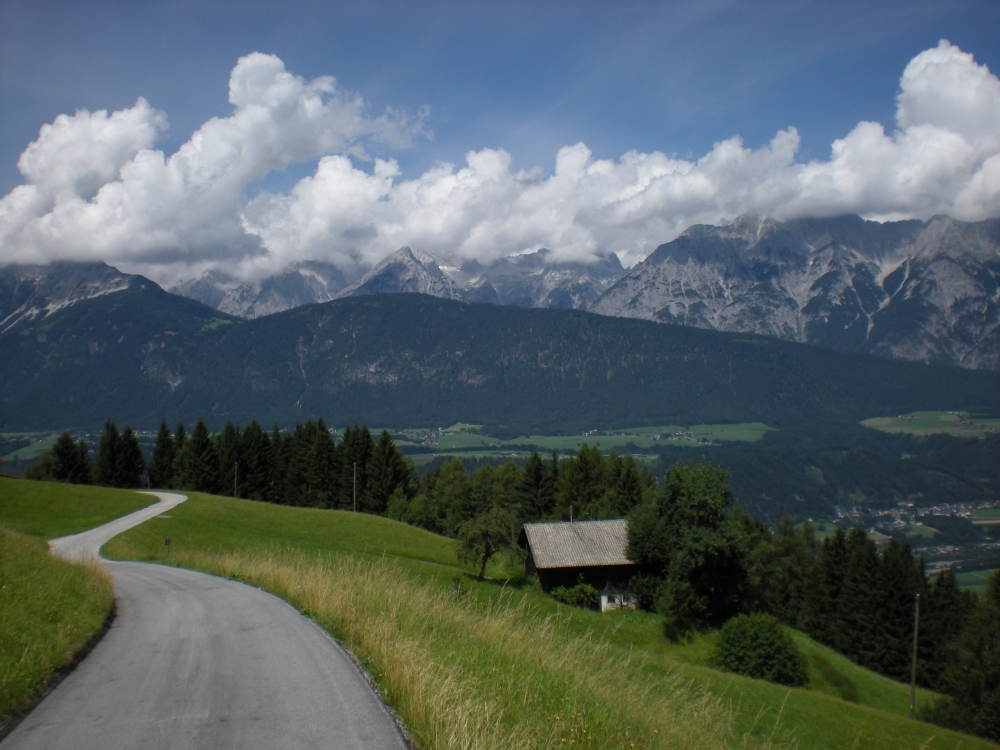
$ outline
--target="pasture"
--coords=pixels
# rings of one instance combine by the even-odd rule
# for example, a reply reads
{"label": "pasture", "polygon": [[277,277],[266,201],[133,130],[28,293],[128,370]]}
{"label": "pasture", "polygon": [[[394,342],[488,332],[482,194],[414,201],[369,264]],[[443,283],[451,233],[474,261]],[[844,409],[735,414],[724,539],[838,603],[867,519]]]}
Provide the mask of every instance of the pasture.
{"label": "pasture", "polygon": [[982,437],[1000,432],[1000,418],[974,418],[966,412],[936,411],[906,413],[895,417],[877,417],[864,420],[861,425],[889,433],[903,433],[917,435],[944,434],[960,437]]}

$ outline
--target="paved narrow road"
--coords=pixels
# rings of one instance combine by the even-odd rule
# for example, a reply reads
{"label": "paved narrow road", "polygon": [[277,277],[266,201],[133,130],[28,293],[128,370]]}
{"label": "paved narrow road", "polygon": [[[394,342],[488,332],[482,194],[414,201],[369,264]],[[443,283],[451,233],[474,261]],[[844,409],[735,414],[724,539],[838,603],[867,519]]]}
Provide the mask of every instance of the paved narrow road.
{"label": "paved narrow road", "polygon": [[[368,749],[407,747],[392,717],[344,651],[324,631],[276,597],[249,586],[200,573],[147,563],[107,562],[114,579],[118,615],[110,631],[92,652],[1,744],[2,750],[27,750],[239,748],[268,750],[305,748]],[[162,502],[89,532],[52,541],[53,553],[75,559],[97,556],[100,545],[118,533],[184,501],[183,496],[158,493]]]}

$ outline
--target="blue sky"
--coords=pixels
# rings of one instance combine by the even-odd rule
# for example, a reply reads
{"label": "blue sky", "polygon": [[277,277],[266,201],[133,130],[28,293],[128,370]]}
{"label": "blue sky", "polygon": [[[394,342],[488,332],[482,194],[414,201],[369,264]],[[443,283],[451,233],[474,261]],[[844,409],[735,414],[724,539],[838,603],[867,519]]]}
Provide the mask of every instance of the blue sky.
{"label": "blue sky", "polygon": [[[415,137],[408,149],[366,144],[368,154],[393,158],[398,165],[397,180],[415,179],[441,160],[462,166],[467,151],[499,148],[510,154],[510,170],[539,166],[550,176],[559,149],[583,141],[596,159],[617,159],[630,150],[696,161],[712,150],[713,144],[738,135],[751,150],[767,145],[779,131],[794,126],[800,139],[795,162],[829,159],[831,144],[868,119],[894,130],[901,74],[913,58],[945,38],[995,74],[1000,68],[1000,2],[943,2],[401,2],[117,2],[0,0],[0,196],[25,181],[15,167],[18,157],[44,124],[78,109],[115,111],[131,107],[140,96],[166,115],[170,127],[155,143],[168,157],[207,119],[232,114],[226,84],[238,58],[256,50],[279,57],[290,72],[307,80],[331,74],[342,88],[362,95],[372,116],[392,107],[414,114],[425,106],[431,108],[424,124],[434,137]],[[317,155],[270,174],[254,188],[284,193],[316,169]]]}
{"label": "blue sky", "polygon": [[78,109],[121,109],[143,96],[168,115],[171,129],[159,145],[170,153],[209,117],[229,113],[225,84],[237,57],[253,51],[274,53],[301,76],[334,75],[343,86],[361,93],[373,108],[430,106],[434,139],[396,155],[406,176],[439,160],[460,161],[467,150],[494,146],[511,152],[516,167],[541,166],[549,172],[557,148],[583,140],[600,157],[615,158],[631,149],[699,156],[715,142],[739,134],[753,147],[768,141],[778,129],[795,126],[802,137],[801,159],[825,157],[834,138],[844,136],[860,119],[892,123],[900,73],[914,55],[945,37],[997,72],[1000,68],[1000,3],[994,2],[512,2],[145,2],[58,2],[0,2],[0,194],[20,183],[15,160],[43,123]]}

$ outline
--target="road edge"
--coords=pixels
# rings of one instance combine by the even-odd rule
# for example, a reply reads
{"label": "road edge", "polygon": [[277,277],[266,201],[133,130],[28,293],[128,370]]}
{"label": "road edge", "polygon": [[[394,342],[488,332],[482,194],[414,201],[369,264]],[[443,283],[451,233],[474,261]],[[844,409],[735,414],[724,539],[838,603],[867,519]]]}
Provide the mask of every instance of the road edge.
{"label": "road edge", "polygon": [[102,625],[83,645],[73,656],[67,664],[58,668],[38,687],[27,705],[22,709],[13,713],[0,723],[0,743],[4,740],[61,682],[73,672],[76,668],[90,653],[105,636],[110,629],[117,615],[117,604],[114,599]]}

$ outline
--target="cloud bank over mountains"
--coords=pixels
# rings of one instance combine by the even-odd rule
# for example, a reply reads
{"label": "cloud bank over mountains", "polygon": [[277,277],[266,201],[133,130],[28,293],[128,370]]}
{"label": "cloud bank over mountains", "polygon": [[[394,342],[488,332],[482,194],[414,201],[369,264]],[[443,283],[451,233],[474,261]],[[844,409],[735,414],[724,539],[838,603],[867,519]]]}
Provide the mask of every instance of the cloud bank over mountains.
{"label": "cloud bank over mountains", "polygon": [[[510,154],[490,147],[467,153],[465,166],[440,164],[413,179],[403,179],[395,160],[368,159],[366,145],[405,149],[417,138],[430,137],[425,109],[413,115],[393,110],[373,118],[360,95],[342,90],[330,76],[307,81],[288,72],[278,57],[256,53],[240,58],[230,77],[231,116],[207,121],[170,157],[154,148],[167,117],[140,98],[130,110],[59,115],[21,155],[18,166],[26,181],[0,200],[0,262],[41,263],[58,259],[101,260],[160,279],[175,280],[215,267],[245,278],[261,277],[303,260],[329,261],[351,275],[362,272],[404,244],[441,257],[474,258],[486,265],[503,256],[548,247],[557,259],[580,261],[613,251],[629,266],[694,223],[715,223],[751,211],[783,219],[856,213],[873,219],[925,218],[941,212],[968,221],[1000,216],[1000,80],[969,54],[945,41],[913,58],[901,75],[895,129],[888,133],[880,123],[864,122],[833,143],[828,161],[796,162],[800,138],[794,127],[778,132],[768,145],[752,150],[736,135],[693,162],[662,153],[628,152],[616,160],[597,159],[582,142],[559,149],[551,176],[539,169],[512,171]],[[267,174],[319,158],[316,170],[284,194],[258,189]]]}

